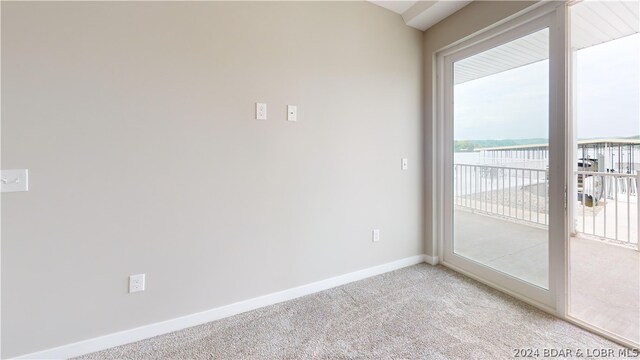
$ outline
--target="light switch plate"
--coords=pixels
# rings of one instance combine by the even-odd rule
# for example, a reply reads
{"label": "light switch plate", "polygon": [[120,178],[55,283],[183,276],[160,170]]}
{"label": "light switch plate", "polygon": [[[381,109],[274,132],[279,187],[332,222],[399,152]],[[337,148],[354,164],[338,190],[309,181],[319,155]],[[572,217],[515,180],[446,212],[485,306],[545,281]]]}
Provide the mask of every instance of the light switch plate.
{"label": "light switch plate", "polygon": [[378,242],[380,239],[380,231],[379,229],[376,229],[372,230],[372,241],[374,242]]}
{"label": "light switch plate", "polygon": [[256,119],[259,120],[266,120],[267,118],[267,104],[265,103],[256,103]]}
{"label": "light switch plate", "polygon": [[404,170],[408,170],[408,159],[406,158],[402,158],[401,165],[401,169]]}
{"label": "light switch plate", "polygon": [[287,120],[290,121],[294,122],[297,121],[297,106],[293,105],[288,105],[287,108]]}
{"label": "light switch plate", "polygon": [[1,192],[21,192],[28,191],[28,169],[12,169],[8,170],[1,170],[0,178],[0,182]]}

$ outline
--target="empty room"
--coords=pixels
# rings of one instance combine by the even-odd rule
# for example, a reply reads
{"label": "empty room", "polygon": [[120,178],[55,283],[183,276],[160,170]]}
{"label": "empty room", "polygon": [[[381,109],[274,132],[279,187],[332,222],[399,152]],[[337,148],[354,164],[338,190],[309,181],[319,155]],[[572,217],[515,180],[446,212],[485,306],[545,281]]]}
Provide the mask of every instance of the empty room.
{"label": "empty room", "polygon": [[640,358],[640,1],[0,1],[0,149],[1,153],[0,264],[0,359],[385,359]]}

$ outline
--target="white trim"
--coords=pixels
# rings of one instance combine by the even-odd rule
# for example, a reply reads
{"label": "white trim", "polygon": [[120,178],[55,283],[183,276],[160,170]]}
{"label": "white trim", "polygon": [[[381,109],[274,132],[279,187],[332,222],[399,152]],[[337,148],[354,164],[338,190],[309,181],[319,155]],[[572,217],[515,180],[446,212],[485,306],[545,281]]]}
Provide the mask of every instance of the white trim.
{"label": "white trim", "polygon": [[532,5],[523,9],[480,30],[466,36],[442,47],[435,51],[435,56],[446,56],[482,41],[484,41],[508,31],[524,17],[526,16],[530,21],[548,14],[554,12],[557,7],[562,6],[563,3],[557,1],[551,2],[539,1]]}
{"label": "white trim", "polygon": [[[551,178],[549,185],[549,207],[550,211],[549,228],[549,268],[550,280],[549,285],[555,299],[554,307],[559,316],[565,317],[566,313],[567,268],[567,245],[569,241],[566,200],[567,192],[567,172],[568,150],[572,145],[567,132],[569,79],[568,75],[569,65],[569,60],[567,16],[567,4],[563,1],[561,6],[556,7],[553,17],[554,22],[551,28],[552,33],[549,46],[550,56],[549,78],[550,92],[549,115],[550,119],[549,136],[549,153],[555,152],[555,159],[553,155],[549,160],[549,171]],[[552,215],[555,208],[556,215]]]}
{"label": "white trim", "polygon": [[437,265],[441,262],[439,262],[439,258],[438,256],[434,256],[424,255],[425,259],[425,261],[424,262],[431,265]]}
{"label": "white trim", "polygon": [[585,330],[596,334],[630,349],[640,349],[640,344],[634,342],[634,341],[627,339],[609,331],[594,325],[592,325],[577,318],[573,317],[569,315],[565,315],[562,319],[568,322]]}
{"label": "white trim", "polygon": [[20,356],[15,359],[51,359],[70,358],[138,341],[232,316],[238,314],[297,298],[356,281],[425,262],[426,255],[417,255],[406,258],[304,285],[250,299],[205,311],[139,327],[50,349]]}

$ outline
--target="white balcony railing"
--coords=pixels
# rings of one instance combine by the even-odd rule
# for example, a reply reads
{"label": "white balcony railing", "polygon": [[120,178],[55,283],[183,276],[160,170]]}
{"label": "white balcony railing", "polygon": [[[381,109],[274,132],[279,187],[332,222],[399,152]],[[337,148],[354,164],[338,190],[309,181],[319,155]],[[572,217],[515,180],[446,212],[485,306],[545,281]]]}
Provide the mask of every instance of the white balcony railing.
{"label": "white balcony railing", "polygon": [[[526,168],[482,165],[454,164],[454,193],[455,205],[480,213],[513,219],[541,226],[549,226],[548,170]],[[574,201],[576,217],[573,230],[580,233],[624,244],[638,249],[639,238],[638,231],[640,223],[640,206],[638,202],[638,187],[640,175],[577,171],[575,175],[577,194],[569,196],[568,201]]]}
{"label": "white balcony railing", "polygon": [[638,200],[638,185],[640,181],[640,173],[628,174],[601,172],[575,171],[579,193],[576,209],[574,228],[577,232],[601,238],[617,241],[638,248],[640,237],[638,230],[640,223],[640,204]]}
{"label": "white balcony railing", "polygon": [[542,225],[548,225],[548,199],[547,170],[512,167],[478,165],[454,164],[454,171],[455,184],[454,191],[456,205],[468,208],[478,212],[510,218]]}

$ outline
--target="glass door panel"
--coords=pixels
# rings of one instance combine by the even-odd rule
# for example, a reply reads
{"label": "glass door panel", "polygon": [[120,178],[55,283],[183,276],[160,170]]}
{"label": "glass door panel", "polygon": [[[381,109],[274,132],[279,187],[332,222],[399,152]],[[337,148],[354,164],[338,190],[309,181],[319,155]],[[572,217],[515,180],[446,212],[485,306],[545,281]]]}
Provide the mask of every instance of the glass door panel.
{"label": "glass door panel", "polygon": [[[572,92],[573,160],[570,166],[569,206],[571,210],[569,245],[569,290],[568,315],[587,324],[638,346],[640,342],[640,234],[640,207],[638,187],[640,183],[640,64],[639,5],[637,1],[631,2],[610,1],[606,2],[578,2],[571,5]],[[617,31],[601,33],[603,23]]]}
{"label": "glass door panel", "polygon": [[441,52],[438,56],[440,89],[438,127],[442,174],[437,183],[441,193],[438,198],[442,228],[438,230],[443,239],[441,252],[443,264],[545,309],[563,314],[565,237],[566,139],[564,94],[566,86],[565,71],[564,29],[565,7],[560,2],[549,4]]}
{"label": "glass door panel", "polygon": [[549,143],[549,28],[544,28],[453,62],[453,165],[453,253],[468,260],[543,289],[549,289],[549,191],[548,187]]}

